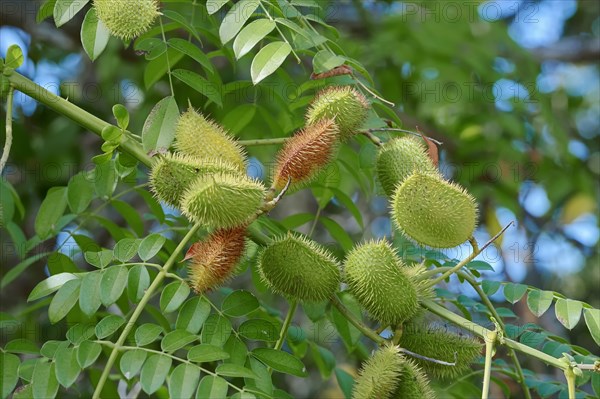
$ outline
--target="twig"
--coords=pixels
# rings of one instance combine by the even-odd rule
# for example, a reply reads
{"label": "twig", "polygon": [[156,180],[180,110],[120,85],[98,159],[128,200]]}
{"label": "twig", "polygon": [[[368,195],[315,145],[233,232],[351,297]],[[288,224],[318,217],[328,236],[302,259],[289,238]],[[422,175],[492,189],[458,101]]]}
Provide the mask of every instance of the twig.
{"label": "twig", "polygon": [[382,146],[383,144],[381,140],[371,132],[371,129],[367,130],[363,130],[359,131],[359,133],[367,137],[371,142],[377,146]]}
{"label": "twig", "polygon": [[385,339],[378,335],[372,330],[366,326],[351,313],[339,299],[335,294],[330,299],[330,301],[345,318],[366,336],[375,342],[380,345],[384,344],[386,341]]}
{"label": "twig", "polygon": [[391,107],[395,107],[395,104],[385,99],[378,95],[370,89],[357,78],[353,75],[352,75],[355,79],[356,82],[366,91],[374,97],[387,104],[391,106]]}
{"label": "twig", "polygon": [[428,357],[415,353],[404,348],[400,348],[400,352],[419,359],[438,364],[448,366],[456,366],[457,352],[454,352],[454,358],[455,358],[454,362],[448,362]]}
{"label": "twig", "polygon": [[283,144],[290,138],[288,137],[283,137],[281,138],[260,139],[244,140],[238,140],[237,143],[241,145],[246,147],[250,146],[271,145],[276,145]]}
{"label": "twig", "polygon": [[12,121],[13,105],[14,89],[11,84],[8,94],[7,99],[6,122],[6,135],[4,147],[1,159],[0,160],[0,176],[7,162],[8,158],[12,145]]}
{"label": "twig", "polygon": [[[413,131],[397,128],[389,128],[385,127],[387,128],[372,128],[367,130],[372,133],[381,131],[388,132],[399,132],[411,134],[419,137],[423,137],[422,133],[418,133]],[[428,136],[423,136],[425,137],[429,140],[437,144],[438,145],[443,145],[443,142],[441,142],[435,139]]]}

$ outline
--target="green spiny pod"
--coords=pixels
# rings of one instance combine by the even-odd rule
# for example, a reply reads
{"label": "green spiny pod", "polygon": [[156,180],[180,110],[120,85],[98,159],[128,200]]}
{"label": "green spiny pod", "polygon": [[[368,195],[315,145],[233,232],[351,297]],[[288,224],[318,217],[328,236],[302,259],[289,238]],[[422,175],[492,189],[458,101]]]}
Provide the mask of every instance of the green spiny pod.
{"label": "green spiny pod", "polygon": [[475,228],[478,213],[474,198],[461,187],[456,184],[447,182],[438,176],[420,173],[415,173],[409,177],[399,186],[394,194],[392,207],[393,219],[401,232],[419,244],[437,248],[450,248],[463,243],[471,237]]}
{"label": "green spiny pod", "polygon": [[273,182],[273,186],[281,191],[290,179],[292,189],[297,188],[311,181],[333,158],[337,149],[339,130],[337,126],[332,119],[323,119],[307,127],[296,134],[287,141],[280,151],[278,155]]}
{"label": "green spiny pod", "polygon": [[230,277],[244,252],[245,246],[246,226],[242,226],[231,229],[221,229],[211,233],[206,240],[193,244],[186,255],[186,260],[190,260],[188,268],[188,274],[191,286],[197,294],[201,294],[222,284]]}
{"label": "green spiny pod", "polygon": [[244,224],[257,213],[263,204],[266,189],[261,183],[246,176],[223,173],[216,173],[198,177],[190,186],[183,196],[181,202],[183,214],[196,223],[200,223],[206,227],[216,229],[237,227]]}
{"label": "green spiny pod", "polygon": [[315,242],[301,236],[290,233],[277,239],[263,250],[259,257],[258,268],[263,281],[275,292],[294,300],[313,302],[327,300],[337,291],[341,279],[339,265],[331,253],[323,247]]}
{"label": "green spiny pod", "polygon": [[371,241],[355,247],[347,256],[344,266],[345,276],[349,289],[355,296],[359,302],[369,313],[375,319],[386,325],[392,325],[406,321],[416,315],[419,310],[417,291],[414,283],[406,272],[406,267],[387,241]]}
{"label": "green spiny pod", "polygon": [[351,86],[331,86],[318,93],[308,110],[306,116],[306,124],[311,125],[324,118],[333,119],[338,126],[341,140],[346,141],[355,134],[357,130],[361,128],[367,118],[370,105],[365,97],[359,92]]}
{"label": "green spiny pod", "polygon": [[404,359],[400,356],[398,346],[386,345],[375,352],[367,361],[361,369],[359,375],[355,381],[354,387],[352,393],[352,399],[388,399],[397,398],[394,395],[403,374],[404,366]]}
{"label": "green spiny pod", "polygon": [[244,150],[230,134],[225,131],[225,129],[215,122],[208,119],[190,107],[187,111],[180,116],[177,124],[175,136],[175,146],[177,150],[185,154],[201,158],[220,159],[235,165],[244,173],[246,169],[246,156]]}
{"label": "green spiny pod", "polygon": [[427,269],[422,262],[421,264],[416,264],[410,265],[403,269],[408,277],[410,278],[417,293],[417,296],[420,301],[424,299],[433,299],[435,295],[433,288],[430,283],[431,283],[431,279],[426,277]]}
{"label": "green spiny pod", "polygon": [[158,7],[158,1],[154,0],[139,0],[135,1],[127,0],[94,0],[93,6],[99,19],[103,22],[106,27],[111,34],[123,40],[129,40],[146,32],[160,14]]}
{"label": "green spiny pod", "polygon": [[376,162],[377,174],[380,183],[385,193],[388,197],[392,196],[396,188],[409,176],[414,172],[437,174],[437,169],[427,154],[427,149],[423,140],[413,137],[407,136],[400,138],[394,139],[387,142],[379,148]]}
{"label": "green spiny pod", "polygon": [[180,207],[181,198],[187,189],[195,179],[202,175],[220,172],[221,173],[239,174],[239,170],[234,166],[224,162],[200,159],[193,157],[180,154],[174,154],[168,153],[159,159],[153,164],[150,176],[150,186],[157,199],[175,207]]}
{"label": "green spiny pod", "polygon": [[433,399],[436,397],[435,393],[431,387],[427,375],[420,369],[416,363],[409,359],[404,358],[403,361],[402,373],[398,383],[398,387],[394,393],[393,397],[400,399]]}
{"label": "green spiny pod", "polygon": [[407,324],[404,329],[400,341],[401,347],[421,355],[431,358],[448,362],[456,362],[456,366],[448,366],[415,358],[416,363],[432,376],[441,379],[446,379],[455,378],[470,370],[470,364],[480,355],[482,348],[482,344],[475,339],[464,335],[459,335],[441,328],[435,327],[429,327],[417,324]]}

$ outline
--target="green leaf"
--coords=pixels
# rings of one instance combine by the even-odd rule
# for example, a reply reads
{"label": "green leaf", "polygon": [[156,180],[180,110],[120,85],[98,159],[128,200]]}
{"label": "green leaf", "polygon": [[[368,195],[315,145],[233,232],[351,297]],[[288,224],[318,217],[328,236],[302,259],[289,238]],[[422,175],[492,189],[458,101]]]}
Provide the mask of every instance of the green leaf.
{"label": "green leaf", "polygon": [[230,363],[226,363],[218,366],[215,371],[219,376],[231,377],[252,378],[257,378],[257,375],[251,370],[239,365]]}
{"label": "green leaf", "polygon": [[163,355],[157,354],[149,357],[142,367],[140,381],[143,389],[147,394],[151,394],[157,391],[163,384],[172,364],[172,358]]}
{"label": "green leaf", "polygon": [[83,341],[79,346],[77,350],[77,360],[79,364],[82,369],[86,368],[92,365],[96,361],[100,354],[102,350],[101,345],[95,342],[91,341]]}
{"label": "green leaf", "polygon": [[169,397],[174,398],[179,398],[183,399],[192,398],[197,388],[200,377],[200,371],[199,367],[189,364],[179,364],[173,371],[170,376],[168,384],[169,388]]}
{"label": "green leaf", "polygon": [[123,105],[119,104],[115,104],[112,109],[114,115],[118,125],[121,129],[126,130],[129,124],[130,118],[128,110]]}
{"label": "green leaf", "polygon": [[222,378],[217,376],[208,375],[203,377],[199,384],[196,396],[196,399],[204,399],[208,398],[213,399],[224,399],[227,397],[228,385],[226,380]]}
{"label": "green leaf", "polygon": [[17,44],[13,44],[6,50],[5,66],[10,68],[17,69],[23,64],[24,60],[24,56],[21,48]]}
{"label": "green leaf", "polygon": [[95,329],[95,333],[98,339],[103,339],[115,333],[125,322],[125,319],[121,316],[112,314],[105,317],[96,325]]}
{"label": "green leaf", "polygon": [[[349,323],[347,318],[340,313],[335,307],[332,307],[331,312],[332,320],[348,351],[352,351],[356,346],[362,334],[355,326]],[[349,311],[359,320],[362,318],[362,311],[360,305],[353,296],[348,293],[344,292],[339,295],[341,300]]]}
{"label": "green leaf", "polygon": [[145,152],[165,150],[169,148],[174,138],[176,125],[179,117],[179,110],[174,97],[168,96],[159,101],[154,107],[148,116],[144,124],[142,131],[142,142]]}
{"label": "green leaf", "polygon": [[[125,220],[127,226],[131,228],[134,231],[136,235],[141,236],[144,234],[144,223],[141,216],[139,211],[126,202],[118,200],[113,200],[111,204],[112,204],[113,208],[118,211]],[[140,239],[136,245],[140,245],[139,244]]]}
{"label": "green leaf", "polygon": [[336,221],[327,217],[322,216],[319,220],[327,230],[330,234],[340,245],[344,251],[348,251],[352,249],[354,245],[354,243],[352,239],[344,228],[339,225]]}
{"label": "green leaf", "polygon": [[150,284],[150,276],[145,266],[141,265],[135,265],[129,270],[127,280],[127,293],[129,298],[132,302],[137,303],[140,301]]}
{"label": "green leaf", "polygon": [[529,292],[527,298],[527,303],[529,308],[533,314],[539,317],[545,313],[551,305],[553,300],[553,292],[549,291],[545,291],[534,289]]}
{"label": "green leaf", "polygon": [[247,339],[270,342],[274,342],[278,340],[279,336],[279,327],[269,321],[262,319],[250,319],[245,321],[239,326],[238,331],[241,336]]}
{"label": "green leaf", "polygon": [[484,292],[488,295],[492,295],[496,292],[497,292],[501,285],[500,281],[484,280],[482,282],[482,288]]}
{"label": "green leaf", "polygon": [[201,297],[194,297],[187,301],[180,310],[176,322],[176,328],[186,330],[193,334],[198,334],[202,326],[210,314],[211,308],[209,303]]}
{"label": "green leaf", "polygon": [[240,0],[239,2],[235,3],[226,15],[221,23],[219,30],[219,35],[222,43],[225,44],[229,41],[234,38],[246,22],[258,7],[260,3],[260,0]]}
{"label": "green leaf", "polygon": [[6,272],[2,278],[0,285],[0,289],[5,287],[18,277],[30,266],[41,259],[51,254],[50,252],[45,252],[33,256],[29,258],[24,260]]}
{"label": "green leaf", "polygon": [[354,378],[348,373],[344,370],[339,368],[335,368],[335,373],[338,384],[344,395],[345,399],[351,399],[354,382]]}
{"label": "green leaf", "polygon": [[51,359],[54,358],[58,349],[65,347],[68,347],[70,343],[67,341],[61,341],[49,340],[51,341],[46,341],[43,345],[40,351],[41,355]]}
{"label": "green leaf", "polygon": [[87,209],[94,196],[94,185],[86,172],[80,172],[72,177],[68,183],[67,192],[67,199],[68,205],[72,212],[76,214],[79,214]]}
{"label": "green leaf", "polygon": [[39,399],[54,398],[58,391],[59,385],[55,373],[55,367],[54,363],[49,362],[44,359],[39,359],[36,363],[34,368],[32,377],[33,393],[33,399]]}
{"label": "green leaf", "polygon": [[73,345],[78,345],[81,343],[94,337],[95,333],[94,328],[95,327],[93,323],[77,323],[68,329],[66,336],[67,340]]}
{"label": "green leaf", "polygon": [[247,348],[244,342],[239,338],[235,335],[231,335],[223,346],[223,349],[229,354],[229,358],[224,361],[227,363],[232,363],[240,365],[244,365],[246,361],[247,357]]}
{"label": "green leaf", "polygon": [[56,26],[59,27],[72,19],[90,0],[56,0],[55,7],[54,5],[53,15]]}
{"label": "green leaf", "polygon": [[154,257],[160,250],[164,244],[166,240],[164,236],[157,234],[150,234],[141,241],[138,251],[139,256],[143,261],[147,261]]}
{"label": "green leaf", "polygon": [[107,199],[111,197],[116,187],[117,183],[117,176],[114,159],[110,161],[96,166],[94,173],[94,177],[95,189],[96,193],[99,197],[103,199]]}
{"label": "green leaf", "polygon": [[253,355],[267,365],[277,371],[301,377],[307,376],[304,364],[296,357],[284,351],[267,348],[257,348],[252,351]]}
{"label": "green leaf", "polygon": [[113,250],[115,258],[124,263],[130,260],[137,254],[138,250],[141,240],[130,238],[126,238],[117,242]]}
{"label": "green leaf", "polygon": [[2,370],[0,377],[0,393],[2,398],[7,398],[16,386],[19,379],[18,372],[20,364],[20,360],[18,356],[8,353],[0,352],[0,370]]}
{"label": "green leaf", "polygon": [[201,344],[195,346],[190,349],[187,355],[188,360],[193,362],[200,363],[210,362],[227,359],[231,356],[228,353],[219,347],[207,344]]}
{"label": "green leaf", "polygon": [[126,379],[130,379],[137,375],[143,366],[147,356],[147,352],[143,350],[139,349],[135,349],[126,351],[121,358],[120,363],[120,368],[122,372]]}
{"label": "green leaf", "polygon": [[582,303],[579,301],[568,299],[557,299],[555,307],[555,313],[557,318],[561,324],[570,330],[577,324],[581,316],[582,307]]}
{"label": "green leaf", "polygon": [[233,317],[241,317],[253,311],[259,307],[259,303],[255,296],[247,291],[239,290],[231,293],[225,298],[221,307],[224,314]]}
{"label": "green leaf", "polygon": [[504,287],[504,295],[507,301],[513,304],[519,301],[523,296],[527,290],[527,286],[522,284],[507,283]]}
{"label": "green leaf", "polygon": [[311,350],[312,355],[323,379],[327,379],[330,378],[332,372],[336,365],[336,361],[335,357],[332,352],[327,349],[320,346],[311,342],[310,344]]}
{"label": "green leaf", "polygon": [[160,306],[161,310],[165,313],[169,313],[174,311],[178,309],[181,305],[187,298],[190,292],[190,289],[188,284],[182,281],[176,281],[167,285],[162,292],[160,300]]}
{"label": "green leaf", "polygon": [[600,396],[600,373],[593,373],[591,379],[591,384],[592,386],[594,391],[599,398]]}
{"label": "green leaf", "polygon": [[149,344],[157,340],[160,335],[163,331],[162,327],[158,325],[150,323],[145,323],[147,324],[143,324],[136,329],[135,336],[135,341],[138,346],[144,346]]}
{"label": "green leaf", "polygon": [[232,332],[231,322],[223,316],[215,314],[211,314],[204,324],[201,334],[201,342],[204,343],[214,345],[222,348],[224,344],[228,339]]}
{"label": "green leaf", "polygon": [[292,50],[288,43],[280,41],[276,41],[268,44],[259,51],[252,61],[251,69],[251,73],[253,84],[255,85],[276,71],[280,67]]}
{"label": "green leaf", "polygon": [[228,1],[229,0],[207,0],[206,3],[206,8],[209,15],[211,15],[215,13],[225,5]]}
{"label": "green leaf", "polygon": [[600,346],[600,309],[596,309],[584,308],[583,311],[586,324],[590,333],[596,344]]}
{"label": "green leaf", "polygon": [[295,229],[313,220],[315,216],[313,213],[297,213],[287,217],[281,221],[281,224],[288,229],[291,230]]}
{"label": "green leaf", "polygon": [[[271,371],[269,368],[260,361],[250,356],[245,367],[249,367],[259,377],[255,379],[246,379],[244,390],[251,392],[255,392],[261,397],[260,393],[264,393],[268,397],[273,397],[274,388],[272,380]],[[279,397],[278,397],[278,399],[284,399]]]}
{"label": "green leaf", "polygon": [[31,292],[27,300],[29,302],[36,300],[51,294],[59,289],[68,281],[73,280],[79,278],[73,274],[69,273],[61,273],[56,275],[51,276],[37,284]]}
{"label": "green leaf", "polygon": [[16,318],[6,313],[2,312],[0,312],[0,330],[7,328],[12,328],[19,325],[20,323]]}
{"label": "green leaf", "polygon": [[55,363],[56,371],[56,377],[59,383],[66,388],[70,387],[76,380],[81,370],[80,366],[77,360],[76,348],[61,348],[57,350]]}
{"label": "green leaf", "polygon": [[177,329],[170,332],[165,335],[161,342],[161,349],[165,352],[173,352],[189,344],[199,338],[195,335],[185,330]]}
{"label": "green leaf", "polygon": [[183,69],[177,69],[172,71],[172,76],[173,76],[199,93],[202,94],[215,103],[220,107],[223,105],[220,91],[214,84],[195,72]]}
{"label": "green leaf", "polygon": [[54,324],[64,318],[77,302],[79,295],[81,280],[77,279],[67,281],[67,282],[61,287],[53,298],[49,306],[48,313],[50,322]]}
{"label": "green leaf", "polygon": [[233,48],[236,58],[239,59],[249,52],[258,43],[276,27],[276,25],[274,21],[267,19],[259,19],[252,22],[245,27],[241,31],[234,41]]}
{"label": "green leaf", "polygon": [[79,306],[83,313],[88,316],[92,316],[99,308],[102,303],[101,300],[101,287],[100,285],[102,277],[102,273],[98,270],[93,272],[89,272],[85,274],[81,282],[81,287],[79,295]]}
{"label": "green leaf", "polygon": [[42,240],[48,238],[55,228],[55,225],[63,214],[67,206],[67,187],[54,187],[49,190],[38,211],[35,221],[34,228],[36,233]]}
{"label": "green leaf", "polygon": [[99,268],[103,268],[110,264],[113,259],[113,251],[104,249],[104,250],[91,252],[93,251],[84,252],[84,257],[87,262],[92,265]]}
{"label": "green leaf", "polygon": [[100,293],[102,304],[105,306],[109,306],[117,301],[122,294],[127,282],[128,269],[124,266],[113,266],[106,269],[102,277],[100,286],[101,290]]}
{"label": "green leaf", "polygon": [[98,19],[96,12],[94,8],[90,8],[87,13],[82,24],[80,36],[82,45],[87,55],[92,61],[96,60],[106,47],[110,37],[110,33],[102,21]]}
{"label": "green leaf", "polygon": [[168,40],[168,44],[169,46],[186,55],[193,59],[203,66],[205,70],[209,71],[210,73],[214,73],[214,67],[207,55],[203,52],[196,46],[186,40],[177,38],[173,38]]}
{"label": "green leaf", "polygon": [[317,74],[329,71],[335,68],[344,64],[346,60],[345,57],[334,54],[328,50],[321,50],[314,56],[313,61],[313,67],[314,73],[318,73]]}
{"label": "green leaf", "polygon": [[22,338],[14,339],[7,343],[4,349],[7,352],[15,353],[20,354],[36,354],[40,353],[40,349],[38,347],[35,343],[28,339]]}

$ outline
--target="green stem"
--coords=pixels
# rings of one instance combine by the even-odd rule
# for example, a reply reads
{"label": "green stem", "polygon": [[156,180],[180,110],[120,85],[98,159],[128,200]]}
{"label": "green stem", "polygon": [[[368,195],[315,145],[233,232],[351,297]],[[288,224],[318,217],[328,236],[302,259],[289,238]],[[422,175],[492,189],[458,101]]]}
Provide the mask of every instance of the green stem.
{"label": "green stem", "polygon": [[[174,96],[174,92],[172,79],[171,72],[171,66],[169,58],[168,49],[165,53],[167,67],[168,73],[169,83],[171,92],[171,96]],[[162,21],[162,17],[159,17],[159,22],[163,41],[167,46],[167,42],[163,25]]]}
{"label": "green stem", "polygon": [[[44,104],[50,108],[77,123],[83,127],[100,136],[103,129],[111,124],[82,109],[76,105],[54,94],[18,73],[14,71],[6,75],[12,86],[17,90]],[[119,147],[125,152],[129,154],[147,166],[151,166],[152,160],[146,153],[138,142],[125,135]]]}
{"label": "green stem", "polygon": [[377,334],[372,330],[366,326],[351,313],[339,299],[335,294],[330,299],[330,301],[345,318],[366,336],[375,342],[380,345],[384,344],[386,340]]}
{"label": "green stem", "polygon": [[98,399],[111,370],[120,349],[146,306],[153,294],[160,286],[167,274],[169,270],[176,262],[177,257],[184,249],[186,245],[193,237],[201,225],[195,224],[189,231],[176,248],[143,296],[135,310],[129,319],[126,325],[115,344],[96,387],[93,395],[93,399]]}
{"label": "green stem", "polygon": [[297,63],[300,64],[301,60],[279,27],[264,5],[262,1],[260,1],[260,6],[263,11],[269,20],[270,20],[275,23],[275,25],[276,29],[283,40],[286,43],[290,46],[292,54],[293,54],[296,59]]}
{"label": "green stem", "polygon": [[277,145],[285,143],[289,138],[287,137],[283,137],[281,138],[260,139],[244,140],[240,140],[236,142],[239,144],[245,146],[250,146],[273,145]]}
{"label": "green stem", "polygon": [[490,381],[491,377],[492,361],[497,334],[496,330],[488,332],[485,338],[485,361],[483,382],[482,393],[482,399],[488,399],[489,395]]}
{"label": "green stem", "polygon": [[575,399],[576,397],[576,376],[572,369],[573,368],[568,367],[564,372],[567,382],[569,399]]}
{"label": "green stem", "polygon": [[287,314],[281,329],[279,338],[275,345],[274,349],[279,350],[281,349],[286,338],[288,330],[294,315],[297,308],[297,301],[290,301],[290,306]]}
{"label": "green stem", "polygon": [[0,160],[0,176],[7,162],[8,158],[12,145],[12,121],[13,105],[14,89],[11,84],[11,86],[9,89],[7,99],[6,122],[6,135],[4,147],[1,159]]}
{"label": "green stem", "polygon": [[[443,307],[431,300],[423,300],[420,304],[433,313],[459,326],[483,339],[485,339],[490,331],[486,328],[464,318]],[[503,338],[502,343],[508,347],[538,359],[550,365],[565,371],[568,366],[566,365],[558,359],[538,350],[507,338]]]}

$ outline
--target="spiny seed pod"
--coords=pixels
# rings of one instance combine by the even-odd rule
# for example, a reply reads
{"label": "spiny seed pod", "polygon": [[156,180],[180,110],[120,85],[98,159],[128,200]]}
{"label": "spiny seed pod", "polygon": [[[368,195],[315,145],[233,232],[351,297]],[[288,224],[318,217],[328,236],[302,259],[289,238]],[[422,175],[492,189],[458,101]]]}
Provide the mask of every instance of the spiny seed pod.
{"label": "spiny seed pod", "polygon": [[430,283],[432,281],[424,276],[427,270],[424,264],[415,264],[407,267],[404,270],[407,276],[410,278],[417,293],[417,296],[420,301],[424,299],[431,299],[435,297],[435,294],[433,288]]}
{"label": "spiny seed pod", "polygon": [[476,225],[477,215],[477,207],[473,198],[461,187],[456,184],[447,182],[438,176],[419,173],[415,173],[406,179],[398,188],[394,194],[392,209],[393,219],[401,232],[419,244],[437,248],[450,248],[458,245],[469,239],[472,235]]}
{"label": "spiny seed pod", "polygon": [[139,0],[135,1],[127,0],[94,0],[93,6],[96,11],[97,17],[101,20],[112,35],[125,40],[129,40],[144,33],[148,30],[159,15],[158,2],[155,0]]}
{"label": "spiny seed pod", "polygon": [[227,228],[239,226],[247,222],[259,209],[263,204],[266,189],[261,183],[246,176],[223,173],[216,173],[210,175],[200,176],[193,182],[185,193],[181,201],[183,214],[195,222],[214,229]]}
{"label": "spiny seed pod", "polygon": [[174,207],[179,207],[183,195],[192,182],[201,175],[214,173],[218,172],[222,173],[239,174],[239,170],[233,165],[220,161],[206,160],[180,154],[171,154],[169,153],[159,159],[152,167],[150,175],[150,181],[151,189],[158,199]]}
{"label": "spiny seed pod", "polygon": [[365,97],[351,86],[332,86],[321,91],[315,98],[306,114],[306,121],[307,125],[311,125],[324,118],[334,119],[338,126],[341,140],[345,141],[355,134],[357,130],[361,128],[367,118],[370,105]]}
{"label": "spiny seed pod", "polygon": [[454,378],[466,372],[470,369],[470,364],[480,355],[482,348],[482,344],[475,339],[464,335],[460,336],[452,332],[439,328],[431,327],[415,324],[408,324],[404,329],[400,342],[401,347],[424,356],[448,362],[454,362],[456,352],[456,366],[448,366],[419,359],[415,359],[418,365],[423,368],[426,372],[436,378],[445,379]]}
{"label": "spiny seed pod", "polygon": [[391,197],[398,186],[409,176],[414,172],[437,174],[437,169],[427,154],[427,149],[425,144],[422,139],[407,136],[395,139],[389,141],[379,148],[376,162],[377,172],[377,176],[386,195]]}
{"label": "spiny seed pod", "polygon": [[258,267],[261,277],[273,291],[294,300],[316,302],[325,300],[332,296],[338,288],[341,280],[339,265],[331,253],[323,247],[313,241],[298,235],[289,234],[277,239],[263,250],[259,257]]}
{"label": "spiny seed pod", "polygon": [[412,398],[417,399],[434,399],[436,396],[434,391],[430,386],[429,380],[425,373],[420,369],[416,363],[409,359],[404,358],[402,372],[400,379],[398,383],[398,387],[394,393],[393,397],[400,399],[408,399]]}
{"label": "spiny seed pod", "polygon": [[289,140],[284,145],[278,155],[273,182],[273,186],[280,190],[286,185],[289,179],[291,179],[291,188],[297,188],[303,184],[310,182],[333,158],[337,149],[339,130],[337,126],[332,119],[324,119],[307,127],[296,134]]}
{"label": "spiny seed pod", "polygon": [[208,119],[190,107],[186,112],[181,115],[178,121],[175,136],[175,147],[181,152],[190,155],[202,158],[218,158],[235,165],[244,173],[246,169],[246,156],[242,147],[236,142],[234,138],[215,122]]}
{"label": "spiny seed pod", "polygon": [[244,252],[245,244],[246,226],[242,226],[231,229],[226,229],[216,230],[204,241],[196,243],[191,247],[186,256],[190,261],[188,268],[188,274],[191,286],[197,294],[201,294],[222,284],[230,277]]}
{"label": "spiny seed pod", "polygon": [[388,242],[382,241],[371,241],[355,247],[347,256],[344,266],[345,276],[349,289],[355,296],[359,302],[369,313],[372,317],[387,325],[392,325],[408,320],[417,314],[419,307],[417,293],[414,283],[404,270],[406,267]]}
{"label": "spiny seed pod", "polygon": [[397,398],[394,395],[403,374],[404,364],[404,359],[400,356],[398,346],[386,345],[374,353],[361,368],[359,375],[355,381],[354,387],[352,393],[352,399],[388,399]]}

